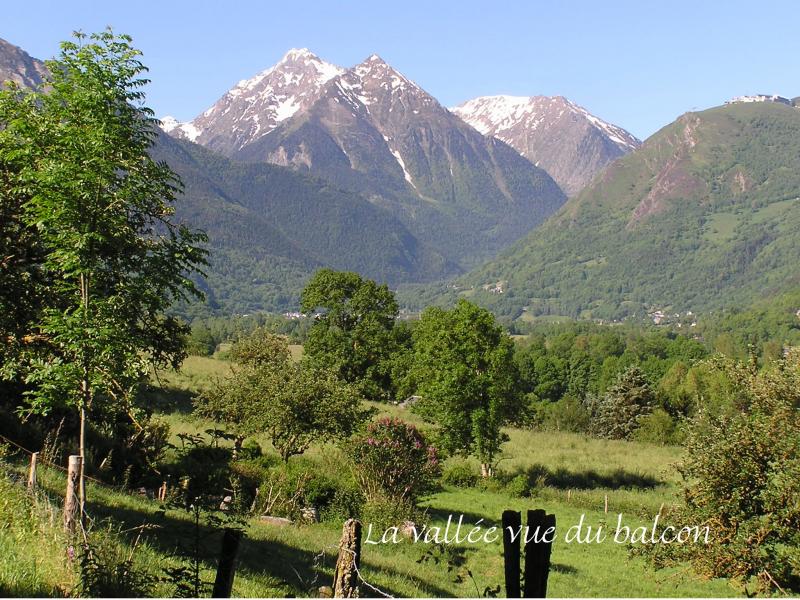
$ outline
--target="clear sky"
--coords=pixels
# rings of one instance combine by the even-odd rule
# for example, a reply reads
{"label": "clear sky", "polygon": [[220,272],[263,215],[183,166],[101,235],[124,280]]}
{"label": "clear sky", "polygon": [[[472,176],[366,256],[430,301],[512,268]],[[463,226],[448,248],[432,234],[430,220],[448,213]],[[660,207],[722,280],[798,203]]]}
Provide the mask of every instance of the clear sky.
{"label": "clear sky", "polygon": [[237,82],[273,65],[291,47],[306,47],[330,62],[349,67],[375,52],[449,107],[478,95],[564,95],[604,119],[624,127],[643,139],[686,111],[718,105],[734,95],[760,93],[800,96],[800,0],[659,1],[457,1],[418,0],[353,2],[302,0],[293,2],[223,1],[63,1],[3,2],[0,36],[40,59],[55,55],[59,42],[78,28],[88,33],[108,26],[133,36],[151,70],[148,103],[160,117],[169,114],[186,121],[204,110]]}

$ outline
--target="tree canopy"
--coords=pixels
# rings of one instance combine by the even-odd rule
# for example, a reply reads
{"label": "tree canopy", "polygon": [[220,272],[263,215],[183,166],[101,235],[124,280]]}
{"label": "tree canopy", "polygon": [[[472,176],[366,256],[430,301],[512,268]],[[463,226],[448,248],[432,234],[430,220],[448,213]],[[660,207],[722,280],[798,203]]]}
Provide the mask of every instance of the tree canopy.
{"label": "tree canopy", "polygon": [[461,299],[451,311],[433,307],[426,309],[413,333],[414,349],[411,377],[421,398],[415,405],[415,410],[437,425],[442,447],[451,452],[474,455],[481,461],[485,475],[490,474],[493,462],[504,439],[500,429],[508,418],[518,399],[517,376],[513,355],[513,342],[506,332],[496,324],[492,313]]}
{"label": "tree canopy", "polygon": [[309,332],[305,348],[308,359],[332,367],[344,381],[356,384],[368,399],[385,400],[393,397],[392,358],[400,345],[394,330],[395,320],[398,314],[398,306],[393,294],[386,285],[380,285],[355,273],[322,269],[315,274],[302,292],[301,309],[306,314],[316,313],[316,322]]}
{"label": "tree canopy", "polygon": [[[19,230],[26,242],[25,259],[3,280],[14,287],[1,297],[3,310],[26,311],[26,331],[7,331],[19,352],[5,364],[4,375],[22,377],[30,387],[29,402],[33,411],[46,412],[58,405],[77,407],[81,415],[79,453],[84,456],[85,415],[94,402],[108,402],[125,407],[149,363],[177,366],[183,358],[186,326],[164,312],[177,300],[201,296],[189,276],[205,265],[204,235],[172,220],[174,205],[182,184],[166,164],[156,162],[148,155],[159,130],[152,111],[144,105],[145,68],[129,37],[107,31],[62,42],[59,58],[47,63],[49,75],[41,90],[0,92],[0,177],[4,189],[2,214],[10,213],[10,235]],[[23,299],[37,298],[36,278],[47,278],[47,298],[36,306]]]}

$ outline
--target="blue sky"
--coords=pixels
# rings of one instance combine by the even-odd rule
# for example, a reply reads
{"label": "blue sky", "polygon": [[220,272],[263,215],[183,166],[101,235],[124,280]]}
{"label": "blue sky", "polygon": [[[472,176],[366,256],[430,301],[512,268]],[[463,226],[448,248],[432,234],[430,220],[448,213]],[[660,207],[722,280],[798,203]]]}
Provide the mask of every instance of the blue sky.
{"label": "blue sky", "polygon": [[645,138],[686,111],[714,106],[735,95],[753,93],[800,95],[800,2],[793,0],[629,2],[460,1],[346,2],[327,1],[271,2],[137,0],[133,2],[31,1],[4,4],[0,36],[42,59],[52,56],[73,30],[96,31],[108,25],[133,37],[151,71],[148,103],[160,116],[171,114],[185,121],[206,109],[236,82],[274,64],[290,47],[307,47],[326,60],[349,67],[375,52],[448,106],[483,94],[564,95],[601,117]]}

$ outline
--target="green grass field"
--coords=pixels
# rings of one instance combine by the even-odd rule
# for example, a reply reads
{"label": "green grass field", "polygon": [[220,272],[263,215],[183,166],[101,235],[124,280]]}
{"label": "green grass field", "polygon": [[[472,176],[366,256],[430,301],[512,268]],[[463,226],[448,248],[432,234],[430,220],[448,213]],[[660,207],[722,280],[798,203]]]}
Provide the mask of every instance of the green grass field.
{"label": "green grass field", "polygon": [[[444,527],[450,514],[456,522],[461,514],[465,524],[498,525],[503,510],[543,508],[557,516],[559,534],[554,544],[548,594],[552,596],[714,597],[740,595],[742,591],[721,580],[704,580],[685,567],[654,571],[644,559],[630,554],[627,546],[608,539],[600,544],[564,543],[562,534],[585,514],[585,524],[610,528],[621,511],[628,526],[647,525],[661,508],[679,502],[677,474],[673,466],[680,456],[680,448],[592,439],[573,434],[508,429],[509,436],[499,468],[508,473],[531,473],[541,478],[532,498],[511,497],[499,485],[497,491],[445,486],[422,501],[431,527]],[[318,587],[331,583],[341,524],[331,522],[306,525],[276,526],[252,520],[242,546],[233,595],[248,597],[316,596]],[[0,591],[21,595],[62,595],[75,588],[75,573],[63,565],[63,539],[56,507],[64,483],[60,472],[43,470],[40,480],[51,501],[42,496],[33,507],[20,486],[3,485],[0,514],[28,514],[0,527]],[[381,592],[395,596],[476,596],[503,583],[502,542],[449,545],[449,553],[461,565],[449,571],[446,560],[425,559],[431,553],[440,559],[436,547],[404,540],[398,544],[363,544],[361,576]],[[146,524],[150,525],[135,553],[137,564],[153,573],[160,573],[164,566],[180,564],[176,557],[192,540],[193,530],[188,514],[179,510],[160,512],[158,502],[91,483],[87,491],[95,529],[107,527],[108,519],[127,532],[121,536],[129,545],[134,536],[130,529]],[[161,374],[161,382],[168,388],[163,402],[173,397],[184,398],[230,372],[229,362],[191,357],[180,373]],[[215,424],[191,417],[184,407],[163,414],[174,434],[201,432]],[[221,534],[209,530],[203,535],[204,579],[212,582]],[[306,455],[323,469],[341,469],[343,463],[336,447],[316,445]],[[420,424],[419,417],[395,406],[375,405],[381,413],[395,415]],[[173,590],[162,581],[154,592],[168,596]],[[365,587],[361,595],[374,596],[380,593]],[[267,439],[258,440],[268,450]],[[603,511],[607,496],[609,512]]]}

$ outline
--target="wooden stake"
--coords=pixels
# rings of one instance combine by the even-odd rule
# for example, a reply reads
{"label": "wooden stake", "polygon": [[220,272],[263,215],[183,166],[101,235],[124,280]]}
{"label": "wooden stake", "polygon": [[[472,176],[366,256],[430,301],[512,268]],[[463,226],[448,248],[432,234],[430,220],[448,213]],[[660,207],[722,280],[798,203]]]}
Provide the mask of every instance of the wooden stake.
{"label": "wooden stake", "polygon": [[35,491],[37,484],[37,466],[39,453],[34,451],[31,455],[29,472],[27,486],[28,490],[32,492]]}
{"label": "wooden stake", "polygon": [[604,511],[607,515],[608,511],[608,496],[606,493],[604,503]]}
{"label": "wooden stake", "polygon": [[527,539],[525,545],[524,568],[524,583],[523,598],[536,598],[543,597],[541,591],[544,566],[544,544],[538,544],[534,541],[534,537],[540,537],[545,529],[544,524],[546,514],[545,510],[527,510]]}
{"label": "wooden stake", "polygon": [[64,506],[64,525],[66,530],[71,533],[74,533],[76,524],[76,514],[79,508],[78,490],[82,461],[81,455],[69,455],[68,462],[67,485]]}
{"label": "wooden stake", "polygon": [[502,513],[504,567],[506,594],[506,598],[520,598],[520,569],[521,543],[520,538],[523,534],[521,528],[521,513],[513,510],[507,510]]}
{"label": "wooden stake", "polygon": [[224,530],[217,572],[212,594],[212,598],[230,598],[236,569],[236,562],[242,531],[235,529],[225,528]]}
{"label": "wooden stake", "polygon": [[335,569],[333,582],[334,598],[359,598],[359,589],[358,570],[360,562],[361,528],[361,522],[355,519],[349,519],[344,523],[342,536],[339,547],[339,554]]}

